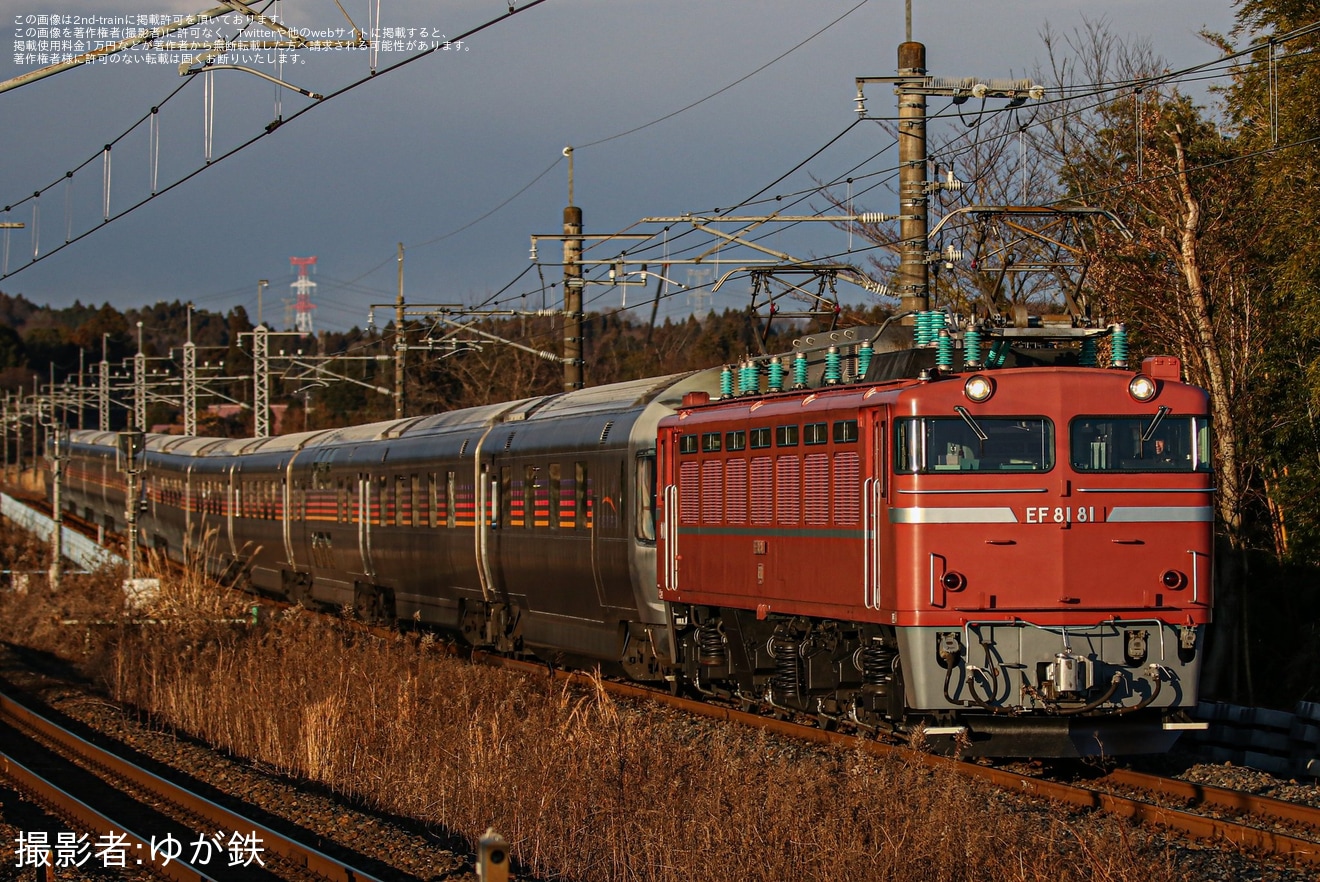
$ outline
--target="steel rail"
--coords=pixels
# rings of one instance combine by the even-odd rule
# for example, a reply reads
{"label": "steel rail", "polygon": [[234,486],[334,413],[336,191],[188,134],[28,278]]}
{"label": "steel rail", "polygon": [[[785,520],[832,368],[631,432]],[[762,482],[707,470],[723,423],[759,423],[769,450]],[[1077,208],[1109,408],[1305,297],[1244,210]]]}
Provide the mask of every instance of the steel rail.
{"label": "steel rail", "polygon": [[1124,769],[1115,769],[1094,783],[1136,788],[1163,796],[1184,800],[1190,804],[1201,805],[1272,819],[1281,822],[1299,824],[1320,832],[1320,808],[1211,785],[1185,781]]}
{"label": "steel rail", "polygon": [[[107,816],[13,759],[6,753],[0,752],[0,776],[13,782],[17,787],[62,816],[90,831],[101,830],[114,830],[124,834],[131,851],[141,854],[152,855],[149,841],[123,824]],[[167,862],[153,863],[153,869],[176,882],[196,882],[213,878],[185,861],[172,859]],[[40,878],[54,878],[48,875]]]}
{"label": "steel rail", "polygon": [[[241,815],[89,742],[7,696],[0,693],[0,715],[37,734],[109,774],[120,777],[221,829],[250,830],[260,836],[266,852],[276,854],[295,866],[304,868],[334,882],[381,882],[378,878]],[[44,800],[51,800],[62,808],[67,795],[51,791],[49,783],[28,772],[35,780],[23,779],[39,789],[32,791]],[[95,829],[98,823],[124,831],[123,825],[109,820],[95,812],[93,821],[75,813],[77,819]],[[170,877],[178,879],[210,878],[193,871],[191,875]],[[6,773],[16,765],[6,759]],[[16,782],[22,773],[14,773]],[[70,812],[82,810],[69,807]]]}
{"label": "steel rail", "polygon": [[[556,678],[581,683],[597,683],[612,694],[654,701],[701,716],[746,725],[799,740],[865,751],[876,756],[899,756],[907,760],[990,784],[1002,789],[1085,808],[1174,830],[1191,838],[1268,853],[1313,866],[1320,866],[1320,842],[1126,797],[1083,786],[1047,780],[939,756],[854,735],[812,727],[776,717],[768,717],[723,706],[683,698],[652,689],[595,678],[585,673],[550,669]],[[1245,805],[1255,805],[1268,815],[1262,798],[1199,785],[1186,785],[1210,805],[1211,791],[1222,790],[1225,803],[1236,797],[1232,807],[1246,811]],[[527,671],[546,673],[547,667],[474,651],[473,661]],[[1310,824],[1320,837],[1320,810],[1298,805],[1290,820]],[[1179,789],[1176,782],[1168,782],[1170,795]],[[1155,789],[1148,775],[1144,780]]]}

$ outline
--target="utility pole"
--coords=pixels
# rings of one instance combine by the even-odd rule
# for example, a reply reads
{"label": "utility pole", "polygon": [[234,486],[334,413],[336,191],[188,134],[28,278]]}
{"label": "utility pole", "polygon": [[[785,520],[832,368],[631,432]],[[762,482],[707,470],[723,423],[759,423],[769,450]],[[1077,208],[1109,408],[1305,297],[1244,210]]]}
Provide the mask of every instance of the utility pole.
{"label": "utility pole", "polygon": [[143,324],[140,320],[137,324],[138,332],[138,351],[134,358],[134,424],[133,428],[139,431],[145,431],[147,402],[146,387],[146,359],[143,349],[142,334]]}
{"label": "utility pole", "polygon": [[57,590],[61,583],[63,550],[62,533],[62,497],[64,466],[66,456],[67,436],[65,427],[57,422],[51,428],[52,516],[54,523],[51,540],[51,562],[49,572],[50,587]]}
{"label": "utility pole", "polygon": [[110,413],[110,368],[108,360],[108,333],[103,333],[103,350],[102,359],[99,365],[98,412],[98,429],[103,432],[109,431]]}
{"label": "utility pole", "polygon": [[406,413],[406,395],[405,379],[407,344],[404,326],[405,316],[404,289],[404,249],[402,243],[398,243],[398,287],[395,308],[395,341],[394,345],[395,355],[395,419],[402,419]]}
{"label": "utility pole", "polygon": [[138,461],[144,449],[144,433],[138,429],[119,433],[118,439],[119,467],[127,476],[126,502],[125,517],[127,529],[128,580],[136,580],[136,566],[137,524],[139,512],[138,490],[140,473],[142,469]]}
{"label": "utility pole", "polygon": [[[893,84],[898,98],[898,115],[900,226],[901,245],[897,284],[901,313],[929,310],[929,264],[940,257],[928,251],[929,227],[929,195],[942,190],[960,190],[962,185],[950,172],[947,181],[928,180],[926,100],[928,96],[946,96],[958,105],[971,99],[1004,98],[1014,107],[1043,97],[1044,89],[1028,80],[991,80],[934,78],[926,72],[926,46],[911,40],[909,8],[907,41],[898,47],[898,76],[856,77],[856,110],[865,119],[864,84],[881,82]],[[902,321],[912,325],[916,318],[910,314]]]}
{"label": "utility pole", "polygon": [[39,380],[34,375],[33,382],[32,411],[31,415],[32,423],[32,435],[31,442],[34,479],[36,475],[40,453],[39,432],[39,414],[40,410],[39,387]]}
{"label": "utility pole", "polygon": [[4,476],[0,480],[8,482],[9,462],[9,394],[5,392],[0,412],[0,448],[2,448],[3,470],[0,475]]}
{"label": "utility pole", "polygon": [[263,324],[263,291],[265,287],[269,285],[269,281],[265,279],[258,280],[257,297],[257,311],[258,325]]}
{"label": "utility pole", "polygon": [[568,204],[563,211],[564,307],[565,316],[563,356],[564,360],[564,391],[570,391],[583,388],[583,318],[582,289],[583,283],[581,266],[583,218],[581,208],[573,205],[573,147],[565,147],[563,153],[568,159]]}
{"label": "utility pole", "polygon": [[79,364],[77,401],[78,413],[78,417],[77,421],[79,430],[84,430],[85,406],[85,391],[84,387],[85,363],[85,350],[80,347],[79,354]]}
{"label": "utility pole", "polygon": [[23,433],[22,418],[22,397],[20,392],[15,394],[15,440],[16,448],[15,452],[16,476],[16,482],[21,481],[23,467],[22,440]]}
{"label": "utility pole", "polygon": [[[929,269],[924,257],[927,247],[929,201],[925,189],[927,174],[926,102],[925,95],[915,91],[905,91],[900,85],[898,103],[899,188],[900,212],[904,219],[900,221],[900,263],[897,280],[900,297],[900,312],[909,313],[927,310],[929,306]],[[900,77],[924,78],[926,71],[925,45],[908,40],[898,47],[898,73]],[[912,324],[916,319],[910,314],[904,321]]]}

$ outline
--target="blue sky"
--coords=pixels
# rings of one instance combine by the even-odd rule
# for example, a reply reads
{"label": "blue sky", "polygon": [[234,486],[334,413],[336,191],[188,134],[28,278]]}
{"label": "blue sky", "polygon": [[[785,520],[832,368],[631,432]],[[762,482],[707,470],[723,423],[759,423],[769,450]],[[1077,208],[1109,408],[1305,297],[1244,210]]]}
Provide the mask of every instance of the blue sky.
{"label": "blue sky", "polygon": [[[405,288],[410,302],[479,302],[508,285],[510,305],[541,306],[541,282],[528,260],[529,236],[559,230],[568,187],[562,147],[575,144],[575,195],[591,235],[623,231],[642,217],[725,208],[763,189],[854,122],[854,76],[892,74],[904,29],[900,0],[727,0],[721,3],[548,0],[467,40],[463,48],[433,54],[328,101],[164,195],[0,283],[0,290],[44,303],[109,302],[122,307],[176,298],[221,311],[239,303],[255,313],[257,279],[269,279],[266,318],[279,325],[293,278],[289,256],[318,255],[317,325],[340,328],[365,322],[368,304],[394,300],[396,242],[406,245]],[[204,166],[204,82],[180,78],[176,65],[137,62],[88,66],[0,94],[0,209],[44,189],[34,217],[31,199],[0,219],[25,222],[30,229],[9,233],[9,271],[98,224],[104,208],[103,146],[159,105],[158,149],[144,124],[111,150],[110,199],[112,214],[149,194],[153,159],[159,188]],[[1119,38],[1145,41],[1175,69],[1209,60],[1217,53],[1196,34],[1232,28],[1232,8],[1216,0],[1052,0],[915,0],[914,38],[927,44],[930,73],[950,77],[1029,76],[1044,57],[1040,29],[1067,31],[1100,17]],[[82,22],[202,11],[209,1],[153,0],[0,0],[6,34],[0,80],[39,66],[15,61],[14,45],[43,14]],[[275,117],[277,91],[286,118],[312,102],[249,74],[233,70],[214,73],[213,157],[259,133]],[[380,24],[406,40],[455,35],[506,12],[504,0],[381,0]],[[884,133],[873,124],[856,128],[769,193],[795,192],[838,174],[886,145]],[[305,53],[282,69],[283,79],[312,91],[329,92],[368,74],[367,53]],[[345,26],[332,0],[282,1],[280,15],[291,26],[316,30]],[[844,248],[843,232],[798,228],[775,234],[766,244],[797,255]],[[624,137],[602,140],[666,116],[725,87],[779,57],[769,67],[695,107]],[[744,281],[723,289],[715,306],[744,305],[748,287]],[[893,98],[884,87],[869,88],[869,111],[891,110]],[[590,288],[595,307],[620,305],[624,292]],[[344,1],[360,26],[369,24],[367,3]],[[380,52],[381,68],[408,57],[407,49]],[[866,209],[894,212],[890,196],[875,196]],[[559,244],[546,242],[539,254],[553,261]],[[482,221],[473,222],[526,187],[522,194]],[[792,52],[785,52],[842,16],[841,20]],[[66,183],[64,172],[93,160]],[[274,75],[264,58],[249,65]],[[561,271],[546,266],[547,283]]]}

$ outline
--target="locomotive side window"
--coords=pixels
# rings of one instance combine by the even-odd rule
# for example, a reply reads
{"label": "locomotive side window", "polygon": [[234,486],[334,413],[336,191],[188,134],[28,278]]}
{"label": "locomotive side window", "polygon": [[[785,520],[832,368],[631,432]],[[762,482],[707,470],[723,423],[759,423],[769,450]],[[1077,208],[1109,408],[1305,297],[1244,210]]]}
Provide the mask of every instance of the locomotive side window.
{"label": "locomotive side window", "polygon": [[1054,427],[1052,421],[1042,418],[986,418],[967,420],[960,417],[907,418],[897,422],[895,434],[895,470],[900,473],[958,472],[1048,471],[1054,467]]}
{"label": "locomotive side window", "polygon": [[721,449],[721,436],[719,432],[703,433],[701,439],[701,448],[702,452],[719,452]]}
{"label": "locomotive side window", "polygon": [[1153,415],[1138,417],[1077,417],[1070,425],[1070,458],[1074,470],[1085,472],[1145,472],[1150,471],[1207,472],[1211,469],[1209,424],[1205,417],[1162,417]]}
{"label": "locomotive side window", "polygon": [[679,454],[692,454],[698,452],[698,436],[694,434],[680,436],[679,447]]}
{"label": "locomotive side window", "polygon": [[824,422],[818,423],[810,423],[803,426],[803,441],[805,445],[820,445],[828,443],[829,437],[828,428],[829,424]]}
{"label": "locomotive side window", "polygon": [[799,426],[795,425],[777,426],[775,435],[777,447],[793,447],[798,445],[800,431]]}
{"label": "locomotive side window", "polygon": [[835,444],[844,443],[853,443],[859,441],[858,420],[843,420],[841,421],[835,421],[833,425],[833,439]]}
{"label": "locomotive side window", "polygon": [[420,491],[419,475],[413,474],[410,477],[410,484],[411,526],[418,527],[423,525],[422,514],[422,509],[425,504],[424,499]]}
{"label": "locomotive side window", "polygon": [[726,449],[731,452],[744,450],[747,446],[746,435],[745,431],[737,430],[726,433]]}
{"label": "locomotive side window", "polygon": [[410,501],[408,494],[407,478],[403,475],[396,475],[395,480],[394,503],[394,526],[405,526],[407,522],[406,510]]}
{"label": "locomotive side window", "polygon": [[636,526],[635,535],[638,540],[649,543],[656,542],[656,524],[655,499],[657,475],[656,466],[656,455],[654,450],[638,454],[636,465],[636,509],[635,514]]}
{"label": "locomotive side window", "polygon": [[768,427],[756,428],[750,430],[750,447],[753,449],[763,449],[771,447],[771,433]]}

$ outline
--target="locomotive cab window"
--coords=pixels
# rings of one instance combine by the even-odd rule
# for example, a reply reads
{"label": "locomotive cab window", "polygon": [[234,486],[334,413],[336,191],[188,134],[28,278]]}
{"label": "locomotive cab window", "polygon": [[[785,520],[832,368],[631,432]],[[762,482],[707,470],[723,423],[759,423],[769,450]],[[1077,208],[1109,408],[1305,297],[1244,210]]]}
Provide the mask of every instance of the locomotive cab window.
{"label": "locomotive cab window", "polygon": [[958,416],[903,419],[897,422],[895,430],[895,470],[901,473],[1049,471],[1054,465],[1054,426],[1050,420],[1038,417],[982,418],[965,419]]}
{"label": "locomotive cab window", "polygon": [[1148,416],[1101,417],[1097,416],[1078,417],[1070,424],[1070,456],[1073,469],[1080,472],[1207,472],[1211,469],[1209,420],[1202,416],[1168,416],[1158,413]]}

